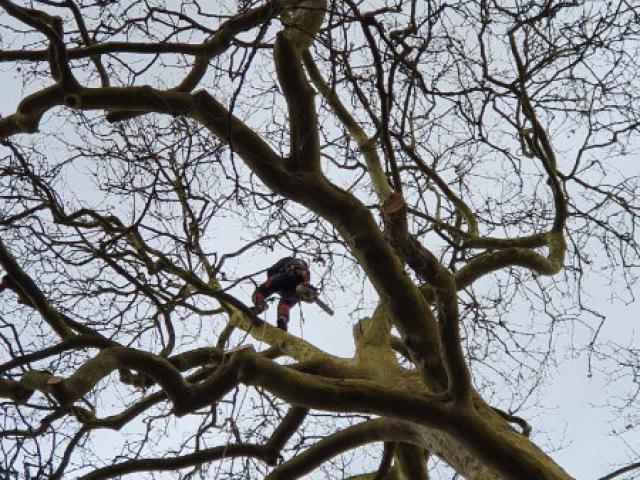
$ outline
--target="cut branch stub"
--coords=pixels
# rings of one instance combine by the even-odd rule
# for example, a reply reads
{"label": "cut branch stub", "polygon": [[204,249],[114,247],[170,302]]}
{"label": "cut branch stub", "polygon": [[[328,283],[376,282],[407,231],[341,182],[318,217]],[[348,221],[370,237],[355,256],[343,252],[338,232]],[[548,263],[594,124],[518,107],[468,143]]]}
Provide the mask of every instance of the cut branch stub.
{"label": "cut branch stub", "polygon": [[282,19],[285,26],[285,34],[287,38],[291,43],[294,50],[300,55],[309,47],[320,28],[324,19],[327,7],[326,0],[304,0],[302,1],[293,1],[283,2],[286,10],[282,14]]}

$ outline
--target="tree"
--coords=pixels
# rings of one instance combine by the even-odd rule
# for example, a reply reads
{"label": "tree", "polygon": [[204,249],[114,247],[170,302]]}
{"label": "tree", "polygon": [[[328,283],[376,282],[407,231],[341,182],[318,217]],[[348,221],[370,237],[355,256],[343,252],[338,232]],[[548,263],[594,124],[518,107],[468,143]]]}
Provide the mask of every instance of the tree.
{"label": "tree", "polygon": [[[529,438],[530,425],[516,414],[530,400],[573,327],[563,328],[568,316],[578,316],[589,336],[586,353],[595,353],[601,320],[583,296],[582,282],[592,268],[605,270],[631,293],[637,265],[638,179],[615,172],[611,163],[633,152],[640,114],[637,58],[640,8],[631,2],[391,1],[377,2],[294,0],[210,4],[206,2],[35,1],[30,7],[2,0],[3,15],[1,60],[21,80],[24,92],[14,111],[0,118],[0,136],[3,140],[0,263],[3,267],[0,386],[3,414],[3,462],[8,476],[98,479],[138,472],[169,471],[177,478],[237,478],[300,478],[333,459],[328,477],[362,479],[427,479],[427,461],[437,458],[468,479],[563,479],[572,478]],[[252,280],[269,262],[262,256],[271,251],[314,257],[325,292],[353,298],[353,358],[339,358],[254,316],[246,306]],[[350,464],[341,454],[377,443],[364,451],[371,459]],[[523,305],[524,319],[514,323],[508,312]],[[110,453],[103,438],[117,438],[122,447]],[[375,293],[375,308],[366,302],[369,284]]]}

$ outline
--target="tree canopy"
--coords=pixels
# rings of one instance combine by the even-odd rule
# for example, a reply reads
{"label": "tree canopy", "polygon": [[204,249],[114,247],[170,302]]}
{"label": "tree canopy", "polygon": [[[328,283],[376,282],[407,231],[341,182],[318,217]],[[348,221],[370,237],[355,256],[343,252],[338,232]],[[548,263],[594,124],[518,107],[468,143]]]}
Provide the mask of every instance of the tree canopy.
{"label": "tree canopy", "polygon": [[[565,355],[585,355],[590,372],[626,382],[618,398],[608,398],[630,430],[637,429],[638,343],[614,344],[599,336],[606,319],[590,293],[594,281],[610,285],[613,297],[632,302],[638,269],[638,182],[632,162],[640,128],[640,6],[628,1],[408,0],[161,1],[0,0],[0,62],[11,109],[0,116],[0,267],[0,465],[7,478],[119,478],[131,472],[141,478],[347,478],[364,480],[450,478],[541,480],[573,478],[537,442],[534,423],[520,413],[533,405],[546,408],[541,389]],[[258,318],[250,309],[250,295],[271,262],[288,254],[312,260],[313,280],[339,312],[329,321],[314,307],[304,307],[308,322],[322,322],[336,339],[352,335],[353,349],[343,358],[299,334],[276,329],[270,312]],[[610,479],[639,466],[632,463],[611,474]]]}

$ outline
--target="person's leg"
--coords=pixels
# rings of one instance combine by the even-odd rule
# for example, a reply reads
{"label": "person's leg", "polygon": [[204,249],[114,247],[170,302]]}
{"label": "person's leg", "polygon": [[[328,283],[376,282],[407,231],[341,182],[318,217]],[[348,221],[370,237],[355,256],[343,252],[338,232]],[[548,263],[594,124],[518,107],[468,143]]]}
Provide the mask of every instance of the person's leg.
{"label": "person's leg", "polygon": [[288,329],[289,317],[290,310],[297,302],[294,295],[283,295],[279,302],[277,312],[277,327],[285,331],[289,330]]}
{"label": "person's leg", "polygon": [[276,288],[274,288],[274,284],[271,278],[268,278],[267,280],[257,287],[252,296],[253,307],[252,310],[257,314],[261,313],[267,309],[266,299],[276,291]]}

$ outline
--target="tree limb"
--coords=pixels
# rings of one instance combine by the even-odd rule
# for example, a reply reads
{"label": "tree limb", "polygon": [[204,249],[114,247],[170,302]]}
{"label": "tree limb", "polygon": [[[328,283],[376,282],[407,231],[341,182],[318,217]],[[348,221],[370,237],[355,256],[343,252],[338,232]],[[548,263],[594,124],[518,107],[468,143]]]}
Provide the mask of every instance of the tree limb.
{"label": "tree limb", "polygon": [[321,464],[335,456],[366,444],[383,441],[410,441],[416,439],[411,424],[401,421],[385,419],[375,419],[355,425],[339,431],[323,439],[302,453],[285,462],[269,474],[265,480],[284,480],[301,478],[320,466]]}

